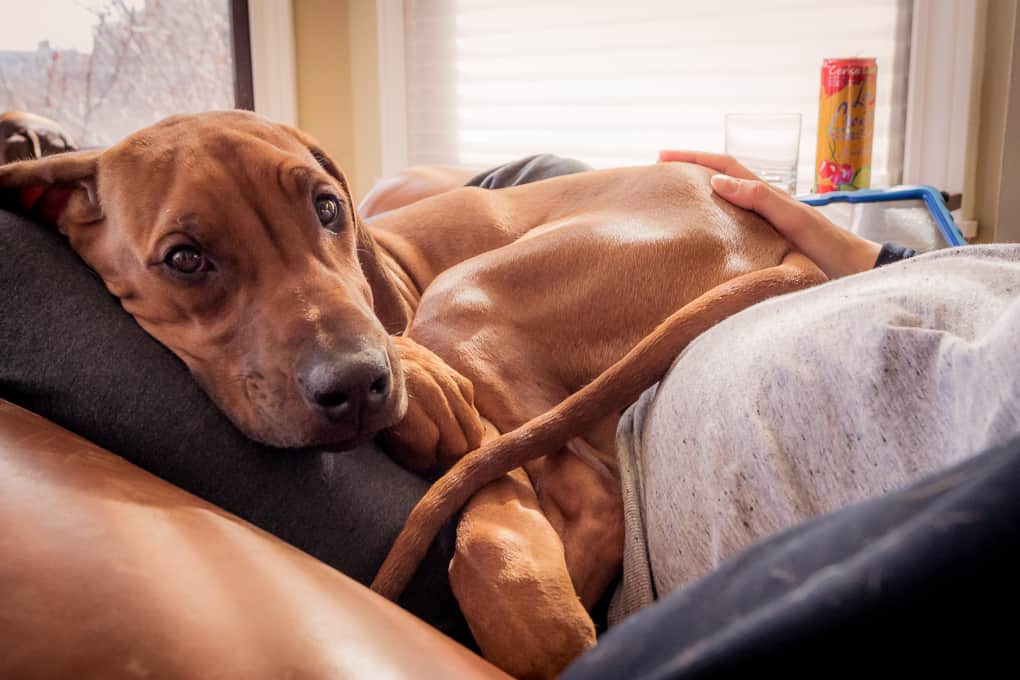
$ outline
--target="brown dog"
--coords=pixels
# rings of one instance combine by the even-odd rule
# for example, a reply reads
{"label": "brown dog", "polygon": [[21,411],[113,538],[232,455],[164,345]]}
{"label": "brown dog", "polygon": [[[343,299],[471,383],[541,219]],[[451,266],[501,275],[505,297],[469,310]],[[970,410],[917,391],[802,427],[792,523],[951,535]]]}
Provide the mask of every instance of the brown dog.
{"label": "brown dog", "polygon": [[[552,676],[596,640],[588,612],[620,568],[623,527],[614,456],[614,433],[619,410],[659,377],[682,346],[708,326],[762,298],[821,281],[821,273],[760,219],[713,196],[705,168],[672,164],[571,175],[504,190],[456,189],[383,213],[366,228],[355,212],[344,177],[313,141],[298,131],[240,111],[173,117],[129,137],[103,153],[83,152],[0,167],[0,188],[15,188],[25,208],[53,221],[143,327],[180,357],[224,412],[249,436],[279,446],[352,445],[381,432],[394,455],[414,470],[436,475],[456,464],[417,509],[375,585],[386,594],[397,593],[436,524],[470,498],[461,518],[450,576],[454,591],[485,655],[518,676]],[[465,458],[487,436],[491,442]]]}

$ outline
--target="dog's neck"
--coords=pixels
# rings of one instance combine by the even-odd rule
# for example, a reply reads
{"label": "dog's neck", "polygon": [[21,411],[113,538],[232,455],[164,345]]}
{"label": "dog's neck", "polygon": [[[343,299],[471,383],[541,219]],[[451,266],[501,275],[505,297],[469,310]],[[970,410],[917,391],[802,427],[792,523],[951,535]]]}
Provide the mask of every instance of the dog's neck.
{"label": "dog's neck", "polygon": [[395,300],[390,306],[398,305],[412,317],[424,292],[437,276],[463,262],[486,252],[490,252],[515,241],[536,225],[549,221],[545,206],[552,202],[543,195],[531,193],[535,200],[510,202],[503,193],[471,188],[463,188],[443,193],[376,216],[364,222],[366,238],[370,239],[381,269],[387,274],[376,283],[369,278],[376,300],[377,314],[387,323],[383,314],[393,310],[380,302],[390,298]]}
{"label": "dog's neck", "polygon": [[391,278],[406,303],[414,310],[422,294],[438,275],[465,261],[513,242],[532,226],[542,222],[541,215],[533,215],[516,204],[513,211],[493,192],[476,189],[460,189],[443,193],[379,215],[365,221],[366,231],[382,254]]}
{"label": "dog's neck", "polygon": [[[378,314],[382,319],[387,310],[380,308],[379,301],[396,297],[410,321],[416,311],[425,289],[444,271],[495,246],[490,244],[474,249],[440,248],[429,238],[415,239],[412,235],[389,230],[369,229],[379,263],[386,272],[386,281],[371,282]],[[423,232],[428,230],[423,224]]]}

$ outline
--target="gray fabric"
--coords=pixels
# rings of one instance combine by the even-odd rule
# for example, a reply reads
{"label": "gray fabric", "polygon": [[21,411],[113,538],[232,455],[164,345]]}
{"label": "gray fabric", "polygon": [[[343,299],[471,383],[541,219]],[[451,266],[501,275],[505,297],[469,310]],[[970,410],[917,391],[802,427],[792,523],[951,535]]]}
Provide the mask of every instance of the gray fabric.
{"label": "gray fabric", "polygon": [[623,555],[623,574],[608,609],[608,622],[611,627],[628,615],[654,601],[655,595],[644,532],[645,521],[644,510],[644,500],[641,484],[640,430],[637,426],[644,422],[648,408],[653,401],[657,385],[653,387],[622,416],[617,429],[616,442],[622,493],[625,529],[625,543]]}
{"label": "gray fabric", "polygon": [[574,159],[560,157],[552,154],[540,154],[527,157],[499,166],[478,174],[467,182],[465,186],[474,186],[486,189],[497,189],[547,179],[558,176],[590,171],[591,167]]}
{"label": "gray fabric", "polygon": [[745,546],[806,519],[894,489],[1006,441],[1020,432],[1020,245],[969,247],[935,252],[758,305],[718,325],[689,346],[657,389],[646,393],[623,417],[618,441],[628,509],[625,572],[610,620],[617,621],[650,601],[654,591],[660,598],[704,575]]}

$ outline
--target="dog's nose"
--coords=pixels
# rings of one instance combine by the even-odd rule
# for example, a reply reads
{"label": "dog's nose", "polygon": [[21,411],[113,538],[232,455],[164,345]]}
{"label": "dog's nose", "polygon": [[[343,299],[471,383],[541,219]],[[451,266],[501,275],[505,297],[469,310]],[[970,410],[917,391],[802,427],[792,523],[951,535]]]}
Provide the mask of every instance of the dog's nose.
{"label": "dog's nose", "polygon": [[353,419],[358,423],[365,416],[379,411],[387,401],[391,387],[390,371],[384,355],[377,351],[363,351],[358,353],[332,357],[320,356],[306,362],[297,372],[297,382],[307,402],[334,422]]}

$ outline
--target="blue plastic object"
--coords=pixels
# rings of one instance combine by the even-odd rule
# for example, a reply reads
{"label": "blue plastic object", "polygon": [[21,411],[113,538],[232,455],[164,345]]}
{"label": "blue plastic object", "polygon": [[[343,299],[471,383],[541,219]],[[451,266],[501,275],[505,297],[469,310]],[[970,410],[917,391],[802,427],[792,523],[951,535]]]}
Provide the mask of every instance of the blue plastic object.
{"label": "blue plastic object", "polygon": [[939,191],[930,185],[907,185],[883,189],[869,189],[853,191],[839,191],[822,194],[810,194],[797,197],[802,203],[818,207],[838,202],[857,203],[870,203],[888,201],[913,200],[923,200],[948,246],[953,247],[965,245],[966,242],[947,208]]}

